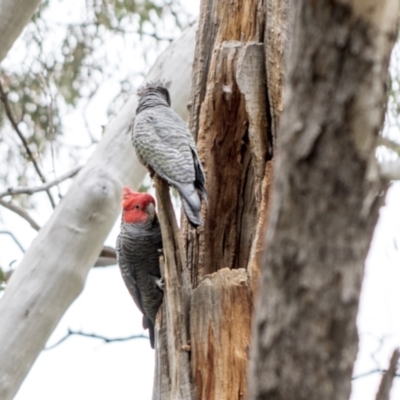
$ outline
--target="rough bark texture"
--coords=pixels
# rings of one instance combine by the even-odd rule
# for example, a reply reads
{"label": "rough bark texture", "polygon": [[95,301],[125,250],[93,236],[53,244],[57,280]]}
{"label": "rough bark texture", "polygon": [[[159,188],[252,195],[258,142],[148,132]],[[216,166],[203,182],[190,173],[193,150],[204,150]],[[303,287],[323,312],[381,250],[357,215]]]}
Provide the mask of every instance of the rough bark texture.
{"label": "rough bark texture", "polygon": [[197,399],[211,400],[236,398],[244,399],[247,392],[247,363],[252,305],[252,296],[250,280],[247,271],[261,199],[261,187],[270,144],[268,140],[267,128],[269,124],[266,113],[264,51],[262,42],[264,27],[263,1],[203,2],[200,25],[214,28],[198,33],[192,95],[191,128],[198,140],[199,154],[204,166],[207,178],[208,205],[204,220],[204,227],[196,232],[190,229],[187,242],[188,260],[194,290],[191,303],[190,322],[193,378]]}
{"label": "rough bark texture", "polygon": [[273,194],[266,240],[260,294],[258,301],[250,370],[250,399],[329,399],[349,399],[351,375],[357,349],[356,319],[365,260],[386,186],[379,179],[374,156],[377,136],[383,121],[388,61],[395,36],[395,21],[398,14],[398,3],[391,0],[371,4],[366,9],[361,1],[329,2],[299,0],[294,3],[296,11],[293,41],[288,62],[288,75],[275,170]]}
{"label": "rough bark texture", "polygon": [[[7,400],[12,399],[45,343],[65,311],[81,292],[89,269],[94,265],[104,242],[120,211],[121,190],[123,185],[128,184],[138,188],[146,172],[136,158],[130,139],[129,128],[135,115],[138,100],[134,96],[108,126],[104,137],[86,166],[81,171],[46,226],[41,230],[12,276],[0,304],[1,323],[0,328],[0,399]],[[193,57],[195,26],[191,26],[182,37],[171,45],[159,58],[147,79],[165,79],[171,81],[170,90],[174,109],[185,119],[187,114],[186,106],[189,93],[191,69]]]}
{"label": "rough bark texture", "polygon": [[[278,117],[282,86],[281,67],[275,60],[283,55],[279,49],[283,49],[281,29],[268,33],[269,48],[274,50],[274,60],[268,58],[265,45],[266,1],[262,0],[225,0],[202,2],[196,46],[190,106],[190,127],[198,142],[199,154],[207,176],[208,205],[203,208],[204,226],[194,231],[184,220],[184,247],[186,262],[183,269],[191,279],[184,286],[178,309],[190,314],[190,343],[182,351],[190,350],[192,398],[211,400],[245,399],[247,392],[247,371],[253,298],[258,281],[259,261],[267,219],[272,172],[273,129],[271,115]],[[273,101],[268,96],[266,67],[267,63],[276,65],[274,81]],[[169,332],[168,323],[165,319],[165,311],[161,318],[160,332]],[[175,397],[162,390],[165,399],[182,399],[185,397]],[[157,360],[165,354],[165,349],[159,349]],[[168,337],[168,350],[172,340]],[[181,321],[189,321],[185,315]]]}
{"label": "rough bark texture", "polygon": [[156,177],[155,184],[157,196],[158,211],[163,241],[163,250],[162,275],[165,281],[164,297],[161,315],[161,323],[156,325],[157,336],[156,357],[156,366],[153,395],[153,400],[177,399],[191,399],[192,393],[189,353],[186,349],[189,343],[188,318],[188,302],[189,278],[186,269],[181,268],[185,265],[185,256],[182,249],[181,236],[179,232],[172,204],[170,199],[168,184],[160,178]]}
{"label": "rough bark texture", "polygon": [[291,2],[297,0],[269,0],[265,2],[266,22],[265,37],[264,35],[266,62],[266,70],[268,86],[268,97],[271,103],[269,110],[271,117],[272,132],[275,132],[274,141],[274,145],[276,145],[276,135],[279,124],[279,118],[282,111],[283,86],[285,57],[289,34],[292,28],[292,19],[293,15],[292,11]]}
{"label": "rough bark texture", "polygon": [[243,400],[246,392],[247,358],[249,347],[252,306],[252,299],[246,269],[238,269],[232,270],[225,268],[206,277],[194,291],[191,301],[191,316],[190,321],[191,331],[208,335],[199,340],[194,340],[191,347],[193,377],[197,393],[197,399],[234,399]]}

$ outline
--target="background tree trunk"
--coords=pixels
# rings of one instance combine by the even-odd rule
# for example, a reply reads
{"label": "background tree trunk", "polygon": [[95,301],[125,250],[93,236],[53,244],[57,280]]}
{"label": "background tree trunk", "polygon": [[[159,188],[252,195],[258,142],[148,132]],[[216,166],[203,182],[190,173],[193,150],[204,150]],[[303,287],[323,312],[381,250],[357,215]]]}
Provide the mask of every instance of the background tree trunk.
{"label": "background tree trunk", "polygon": [[[1,323],[0,328],[0,399],[8,400],[13,398],[29,370],[65,311],[81,292],[88,272],[98,257],[104,242],[120,211],[121,194],[122,186],[128,184],[135,188],[140,185],[145,174],[145,170],[138,161],[131,143],[129,126],[134,118],[137,104],[136,95],[131,99],[109,125],[101,142],[87,164],[80,172],[66,195],[56,209],[50,220],[41,230],[10,279],[0,304]],[[192,26],[160,56],[149,74],[148,79],[165,79],[171,81],[170,90],[174,108],[182,117],[186,119],[194,45],[195,26]]]}
{"label": "background tree trunk", "polygon": [[250,375],[251,399],[323,399],[348,400],[350,393],[352,371],[358,344],[356,320],[365,260],[387,184],[380,180],[375,155],[378,134],[383,124],[384,108],[387,97],[385,86],[388,76],[388,61],[397,32],[396,25],[399,9],[398,0],[324,2],[299,0],[294,3],[295,11],[294,35],[289,58],[285,103],[279,138],[280,142],[275,171],[273,197],[266,239],[260,292],[257,307]]}
{"label": "background tree trunk", "polygon": [[156,370],[153,400],[202,399],[206,400],[245,399],[247,392],[247,370],[254,294],[259,280],[259,256],[262,246],[267,217],[274,145],[282,100],[283,55],[287,39],[288,1],[238,0],[202,1],[193,70],[192,91],[190,103],[190,129],[197,140],[199,152],[207,177],[208,206],[203,209],[204,226],[194,231],[184,220],[182,233],[170,227],[175,226],[173,214],[170,210],[167,188],[159,186],[158,203],[164,243],[164,275],[166,279],[166,296],[157,329]]}
{"label": "background tree trunk", "polygon": [[1,18],[0,29],[0,62],[4,59],[7,53],[26,25],[36,10],[41,0],[0,0],[0,14]]}

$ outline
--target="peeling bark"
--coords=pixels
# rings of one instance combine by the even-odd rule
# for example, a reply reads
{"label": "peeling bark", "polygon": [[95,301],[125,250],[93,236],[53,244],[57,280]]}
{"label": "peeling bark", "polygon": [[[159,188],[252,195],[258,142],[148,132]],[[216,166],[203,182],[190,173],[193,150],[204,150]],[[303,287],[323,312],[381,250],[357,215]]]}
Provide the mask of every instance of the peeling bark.
{"label": "peeling bark", "polygon": [[265,172],[265,165],[267,157],[272,156],[272,138],[267,138],[268,127],[266,85],[264,58],[264,46],[260,43],[247,43],[240,51],[236,75],[236,79],[240,92],[244,96],[246,112],[248,117],[248,132],[254,169],[255,189],[256,205],[261,205],[261,187]]}
{"label": "peeling bark", "polygon": [[272,130],[275,133],[274,138],[274,148],[276,145],[277,133],[279,125],[279,120],[282,108],[283,89],[285,56],[288,43],[289,33],[292,28],[293,16],[292,7],[292,2],[297,0],[269,0],[265,2],[266,22],[264,41],[266,62],[265,63],[266,67],[268,98],[270,102],[270,106],[268,110],[270,114]]}
{"label": "peeling bark", "polygon": [[201,3],[199,27],[197,33],[194,65],[197,66],[193,69],[192,82],[192,91],[189,105],[191,109],[189,120],[189,125],[196,140],[200,127],[200,115],[201,105],[204,99],[206,91],[206,85],[210,69],[213,56],[213,51],[218,48],[223,41],[232,40],[245,42],[250,41],[261,42],[263,36],[265,15],[262,8],[264,0],[258,0],[244,1],[238,0],[228,1],[220,0],[216,1],[212,0],[203,0]]}
{"label": "peeling bark", "polygon": [[[278,100],[271,101],[268,97],[266,63],[273,63],[265,53],[265,0],[239,1],[202,1],[192,80],[189,126],[197,141],[199,152],[207,178],[208,205],[203,208],[204,226],[194,230],[184,221],[183,226],[184,248],[187,261],[185,266],[190,276],[189,292],[190,302],[190,358],[193,388],[193,398],[201,400],[244,399],[247,395],[247,371],[253,298],[258,285],[260,258],[269,207],[272,178],[272,137],[276,136],[271,121],[271,115],[279,115],[280,110],[274,108]],[[271,32],[269,47],[274,49],[274,43],[282,48],[279,35],[275,36]],[[276,82],[274,96],[282,96]]]}
{"label": "peeling bark", "polygon": [[190,323],[193,340],[191,346],[193,377],[197,391],[197,398],[204,399],[244,399],[247,391],[246,379],[247,369],[247,356],[249,347],[250,331],[250,323],[252,308],[252,297],[247,273],[245,269],[232,270],[225,268],[207,276],[194,290],[191,301]]}

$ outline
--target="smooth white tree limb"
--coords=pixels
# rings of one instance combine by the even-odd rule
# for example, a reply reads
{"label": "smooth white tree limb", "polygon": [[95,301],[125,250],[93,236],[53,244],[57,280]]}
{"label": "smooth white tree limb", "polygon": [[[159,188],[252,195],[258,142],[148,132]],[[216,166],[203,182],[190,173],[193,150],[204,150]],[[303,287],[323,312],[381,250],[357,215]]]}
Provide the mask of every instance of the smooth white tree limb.
{"label": "smooth white tree limb", "polygon": [[0,14],[1,18],[0,27],[0,62],[4,59],[7,53],[26,25],[34,13],[40,3],[40,0],[0,0]]}
{"label": "smooth white tree limb", "polygon": [[[121,192],[123,185],[129,185],[136,189],[141,183],[146,171],[138,162],[130,140],[129,127],[135,116],[137,99],[134,95],[107,127],[105,135],[87,164],[79,173],[67,194],[63,199],[48,222],[41,230],[13,275],[0,302],[1,321],[0,326],[0,399],[9,400],[13,398],[47,340],[66,310],[82,291],[88,271],[95,264],[104,242],[120,211]],[[186,30],[180,39],[172,43],[158,59],[148,76],[148,80],[164,79],[169,82],[173,109],[186,119],[195,41],[195,25]]]}
{"label": "smooth white tree limb", "polygon": [[394,161],[382,162],[379,164],[380,170],[381,175],[385,178],[389,180],[400,180],[400,159],[398,159]]}

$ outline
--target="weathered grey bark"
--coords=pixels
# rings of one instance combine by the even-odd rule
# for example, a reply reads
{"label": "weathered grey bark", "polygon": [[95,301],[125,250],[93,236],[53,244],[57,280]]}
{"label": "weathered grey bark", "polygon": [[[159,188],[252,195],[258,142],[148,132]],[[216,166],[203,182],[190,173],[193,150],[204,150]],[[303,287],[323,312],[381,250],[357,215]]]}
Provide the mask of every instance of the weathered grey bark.
{"label": "weathered grey bark", "polygon": [[163,251],[162,274],[165,284],[163,304],[158,315],[159,321],[156,325],[156,365],[153,392],[153,400],[182,399],[191,399],[193,391],[190,370],[190,360],[187,348],[189,343],[188,316],[188,302],[189,282],[187,270],[183,268],[186,260],[183,250],[182,242],[169,194],[169,187],[167,183],[157,176],[155,182],[157,197],[158,211],[163,241]]}
{"label": "weathered grey bark", "polygon": [[[130,138],[129,127],[135,115],[137,100],[134,95],[117,116],[108,126],[101,142],[87,164],[81,171],[49,221],[41,230],[10,279],[0,304],[0,399],[7,400],[12,399],[45,343],[65,311],[81,292],[89,269],[94,265],[104,242],[120,211],[121,186],[128,184],[138,188],[146,172],[137,160]],[[148,79],[165,79],[171,82],[170,91],[172,96],[174,109],[185,119],[187,114],[186,104],[188,99],[193,55],[195,26],[192,26],[162,54],[149,74]]]}
{"label": "weathered grey bark", "polygon": [[399,6],[398,1],[320,1],[298,0],[294,3],[295,22],[288,67],[284,106],[279,137],[271,208],[266,239],[261,283],[256,315],[250,371],[250,399],[317,399],[348,400],[350,393],[351,374],[357,351],[356,319],[365,260],[386,188],[385,182],[380,181],[374,154],[378,135],[383,122],[384,104],[386,100],[385,85],[388,75],[388,61],[396,33],[396,23]]}
{"label": "weathered grey bark", "polygon": [[[278,131],[279,121],[282,110],[283,87],[285,58],[287,50],[289,35],[293,28],[293,21],[292,2],[297,0],[267,0],[264,4],[267,22],[264,35],[266,67],[268,99],[272,103],[269,108],[272,130],[276,135]],[[276,136],[274,136],[274,146],[276,146]]]}
{"label": "weathered grey bark", "polygon": [[4,59],[7,53],[26,25],[34,13],[40,2],[40,0],[0,0],[0,62]]}

